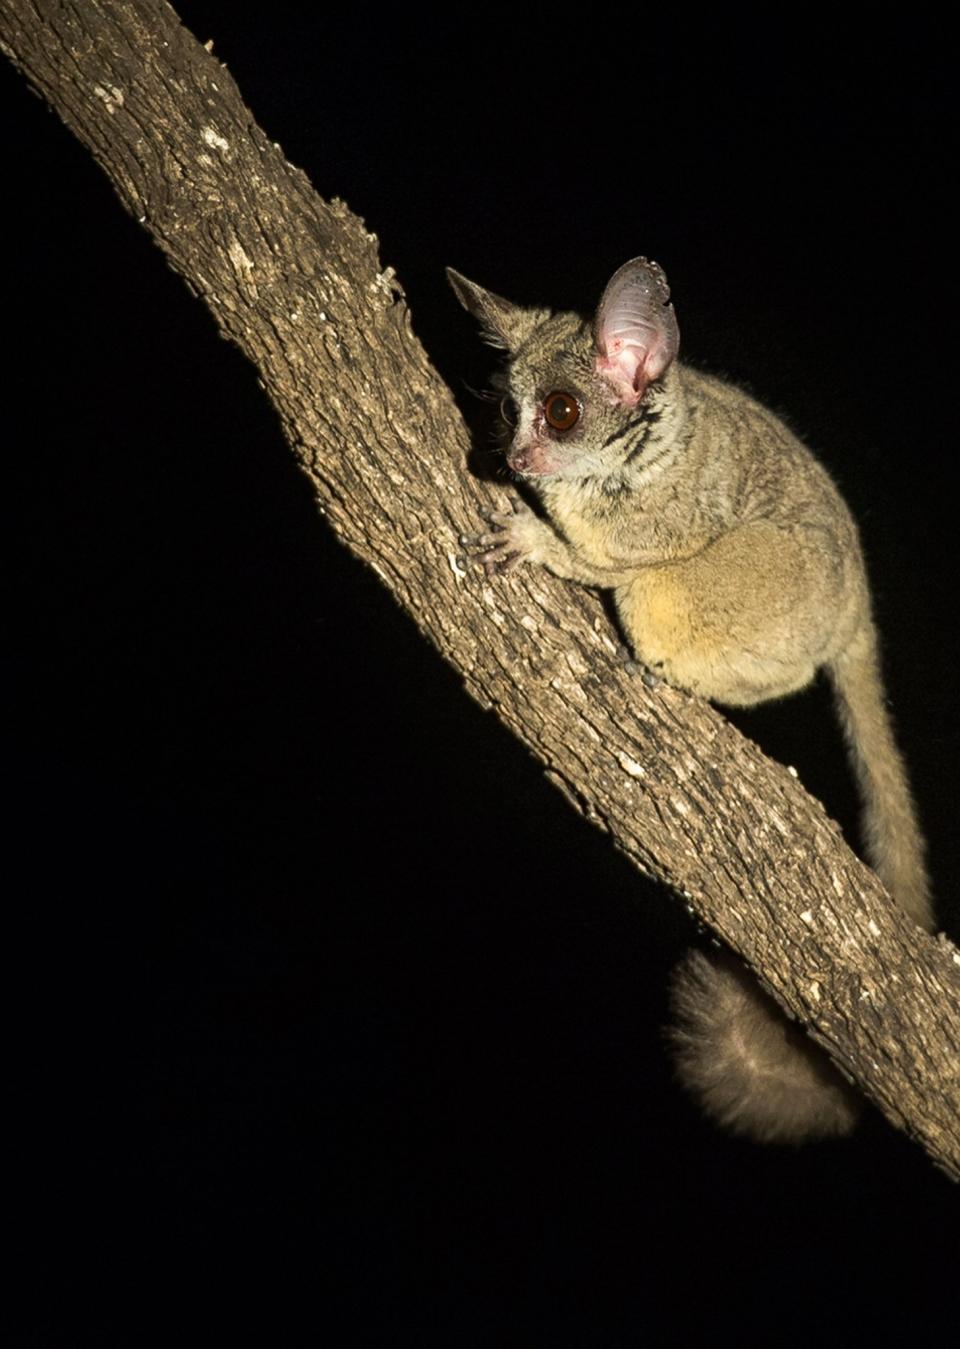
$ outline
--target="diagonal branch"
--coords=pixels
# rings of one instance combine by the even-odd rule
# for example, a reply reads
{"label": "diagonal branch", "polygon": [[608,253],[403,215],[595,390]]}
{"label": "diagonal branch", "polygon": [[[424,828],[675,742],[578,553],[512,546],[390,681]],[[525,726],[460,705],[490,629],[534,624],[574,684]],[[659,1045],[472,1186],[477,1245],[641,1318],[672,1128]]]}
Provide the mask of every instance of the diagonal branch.
{"label": "diagonal branch", "polygon": [[1,0],[0,45],[96,158],[123,200],[231,340],[254,362],[291,444],[336,535],[374,570],[427,637],[462,674],[468,693],[499,716],[544,764],[547,776],[645,872],[670,886],[761,975],[765,985],[897,1125],[917,1137],[949,1174],[960,1176],[960,954],[943,938],[932,940],[894,908],[876,878],[845,848],[837,827],[787,770],[768,760],[710,707],[674,689],[648,690],[615,664],[617,639],[595,596],[532,570],[492,581],[462,567],[457,539],[472,528],[488,495],[465,471],[467,436],[450,395],[424,355],[391,268],[380,268],[376,237],[340,202],[325,203],[253,121],[231,77],[160,0]]}

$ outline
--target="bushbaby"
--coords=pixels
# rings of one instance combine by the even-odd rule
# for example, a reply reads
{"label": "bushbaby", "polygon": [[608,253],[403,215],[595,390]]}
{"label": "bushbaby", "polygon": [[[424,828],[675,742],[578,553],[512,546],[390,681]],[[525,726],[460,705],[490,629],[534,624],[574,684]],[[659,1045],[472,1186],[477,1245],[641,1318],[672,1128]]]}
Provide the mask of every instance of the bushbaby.
{"label": "bushbaby", "polygon": [[[454,292],[508,356],[505,384],[513,432],[506,463],[540,499],[544,519],[520,502],[512,512],[488,512],[489,530],[464,541],[489,571],[525,563],[541,564],[559,577],[609,589],[636,659],[666,681],[722,704],[747,706],[804,688],[822,666],[830,677],[863,799],[865,852],[894,899],[923,927],[933,926],[922,842],[905,770],[886,710],[868,587],[856,526],[836,487],[816,458],[774,414],[739,389],[678,362],[679,332],[664,274],[657,264],[639,257],[623,265],[607,284],[594,318],[518,307],[447,269]],[[785,1021],[741,966],[730,957],[694,954],[679,968],[674,989],[680,1073],[710,1114],[726,1125],[760,1139],[793,1141],[848,1131],[856,1118],[856,1099],[823,1055]]]}

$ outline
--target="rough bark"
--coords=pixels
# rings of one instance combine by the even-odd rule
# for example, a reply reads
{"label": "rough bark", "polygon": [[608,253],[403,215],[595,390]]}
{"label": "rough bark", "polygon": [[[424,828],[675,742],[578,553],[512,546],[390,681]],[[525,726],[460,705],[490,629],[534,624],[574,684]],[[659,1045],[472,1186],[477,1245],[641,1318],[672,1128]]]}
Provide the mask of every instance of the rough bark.
{"label": "rough bark", "polygon": [[960,954],[945,938],[931,939],[894,908],[876,878],[844,846],[838,828],[787,769],[769,761],[711,708],[677,690],[647,689],[614,661],[618,640],[596,596],[531,569],[493,580],[461,565],[458,536],[473,531],[489,492],[466,472],[467,436],[452,399],[422,351],[391,269],[381,270],[376,237],[338,200],[326,204],[253,122],[231,77],[160,0],[1,0],[0,45],[94,155],[130,212],[148,229],[173,267],[255,365],[326,518],[340,539],[373,569],[444,657],[460,670],[469,693],[501,718],[544,764],[548,778],[644,872],[669,885],[754,969],[769,990],[897,1125],[918,1139],[949,1174],[960,1177]]}

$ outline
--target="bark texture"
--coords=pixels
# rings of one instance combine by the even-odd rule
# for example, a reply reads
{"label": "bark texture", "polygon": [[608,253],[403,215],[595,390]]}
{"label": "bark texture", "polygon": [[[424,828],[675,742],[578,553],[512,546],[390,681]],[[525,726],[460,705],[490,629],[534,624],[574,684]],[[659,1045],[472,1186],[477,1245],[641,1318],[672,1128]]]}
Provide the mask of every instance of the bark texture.
{"label": "bark texture", "polygon": [[230,75],[159,0],[0,0],[0,45],[101,164],[128,210],[148,229],[173,267],[255,365],[324,514],[340,539],[372,568],[445,658],[459,668],[469,694],[500,716],[542,762],[549,779],[643,871],[670,886],[754,969],[778,1001],[897,1124],[919,1140],[950,1175],[960,1177],[960,953],[944,938],[931,939],[895,908],[872,873],[845,847],[837,827],[787,769],[768,760],[709,706],[666,686],[650,691],[615,662],[618,639],[596,596],[531,568],[493,580],[462,566],[458,537],[477,528],[478,510],[491,496],[466,470],[468,439],[452,398],[424,355],[391,268],[381,269],[376,237],[338,200],[326,204],[254,123]]}

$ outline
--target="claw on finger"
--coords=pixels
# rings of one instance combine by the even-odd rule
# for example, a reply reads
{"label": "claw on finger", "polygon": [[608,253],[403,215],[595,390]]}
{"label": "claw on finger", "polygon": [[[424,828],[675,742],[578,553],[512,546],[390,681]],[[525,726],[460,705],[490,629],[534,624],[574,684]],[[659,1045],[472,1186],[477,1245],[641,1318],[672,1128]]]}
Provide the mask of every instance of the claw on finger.
{"label": "claw on finger", "polygon": [[488,521],[503,523],[511,520],[513,516],[520,513],[526,509],[523,502],[518,498],[514,497],[507,501],[505,508],[500,508],[488,506],[481,507],[478,512],[481,517]]}
{"label": "claw on finger", "polygon": [[483,553],[479,555],[485,562],[500,562],[513,555],[513,550],[502,544],[485,549]]}

